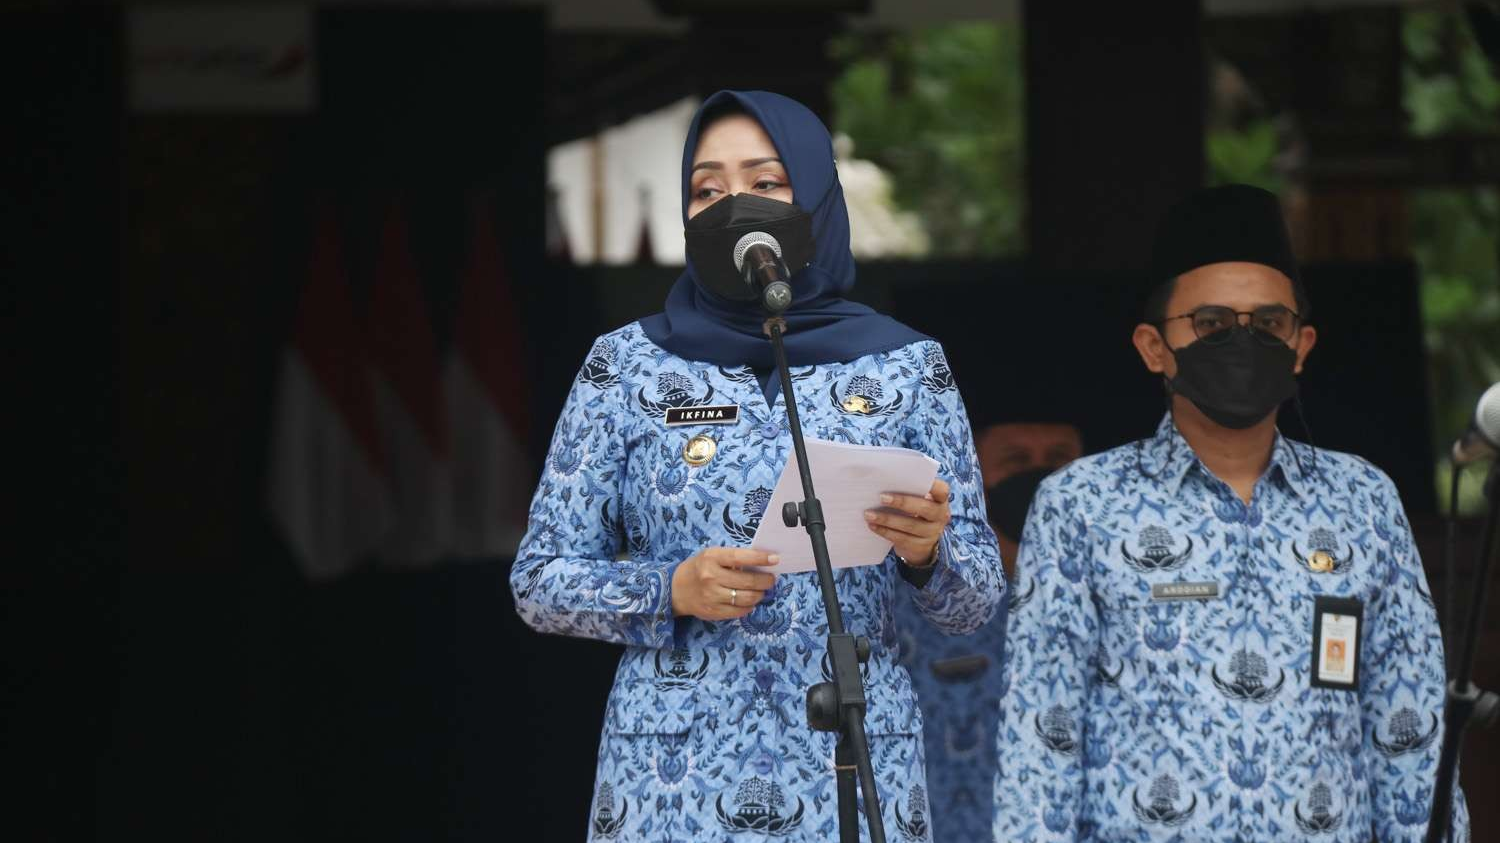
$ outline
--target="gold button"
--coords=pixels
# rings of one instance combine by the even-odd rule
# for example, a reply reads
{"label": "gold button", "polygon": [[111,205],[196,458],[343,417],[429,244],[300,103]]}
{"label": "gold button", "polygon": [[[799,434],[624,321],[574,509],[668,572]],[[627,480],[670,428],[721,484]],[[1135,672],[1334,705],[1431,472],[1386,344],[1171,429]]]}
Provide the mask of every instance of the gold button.
{"label": "gold button", "polygon": [[691,438],[686,444],[683,451],[684,460],[691,466],[701,466],[707,463],[715,456],[717,448],[715,440],[706,434],[700,434]]}
{"label": "gold button", "polygon": [[1308,559],[1308,566],[1312,571],[1322,573],[1331,572],[1335,566],[1335,561],[1333,556],[1325,551],[1320,550],[1312,553]]}
{"label": "gold button", "polygon": [[871,409],[870,401],[864,396],[855,394],[847,396],[842,403],[842,409],[846,412],[851,413],[868,414]]}

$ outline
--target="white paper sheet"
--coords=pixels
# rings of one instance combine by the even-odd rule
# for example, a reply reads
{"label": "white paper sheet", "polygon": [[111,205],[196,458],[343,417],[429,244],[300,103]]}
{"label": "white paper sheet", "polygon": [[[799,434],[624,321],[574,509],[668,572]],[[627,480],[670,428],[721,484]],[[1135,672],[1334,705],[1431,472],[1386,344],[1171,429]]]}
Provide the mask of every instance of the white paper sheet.
{"label": "white paper sheet", "polygon": [[[879,564],[892,547],[891,542],[870,530],[863,512],[872,509],[895,511],[881,504],[878,495],[889,492],[922,496],[928,493],[939,469],[938,462],[920,452],[905,448],[858,445],[807,438],[806,445],[816,493],[823,507],[830,560],[834,568]],[[780,574],[816,570],[810,540],[803,526],[788,529],[782,519],[783,504],[802,501],[803,496],[798,465],[794,454],[783,470],[751,544],[752,549],[781,554],[780,563],[765,570]]]}

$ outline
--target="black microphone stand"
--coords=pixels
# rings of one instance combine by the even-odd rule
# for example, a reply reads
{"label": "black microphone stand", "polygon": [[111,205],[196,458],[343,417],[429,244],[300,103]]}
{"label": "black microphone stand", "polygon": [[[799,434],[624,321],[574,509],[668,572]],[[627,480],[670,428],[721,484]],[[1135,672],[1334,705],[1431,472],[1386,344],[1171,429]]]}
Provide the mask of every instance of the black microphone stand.
{"label": "black microphone stand", "polygon": [[776,368],[779,374],[804,496],[803,502],[784,504],[782,516],[787,527],[804,526],[811,542],[828,624],[827,644],[834,681],[815,684],[807,690],[806,711],[811,729],[839,733],[834,756],[841,843],[859,843],[859,828],[856,777],[859,791],[863,792],[871,843],[885,843],[886,838],[864,722],[866,705],[859,665],[869,659],[870,647],[868,639],[845,632],[825,537],[826,524],[814,488],[784,346],[785,321],[779,316],[791,299],[768,294],[763,299],[772,316],[764,323],[764,331],[771,340]]}
{"label": "black microphone stand", "polygon": [[[1500,716],[1500,696],[1477,688],[1470,680],[1476,654],[1478,635],[1482,629],[1491,561],[1495,554],[1496,531],[1500,521],[1500,459],[1491,466],[1484,488],[1489,508],[1482,535],[1462,647],[1456,666],[1456,674],[1446,687],[1445,728],[1427,834],[1425,843],[1445,843],[1450,830],[1452,798],[1457,772],[1457,763],[1463,735],[1471,720],[1476,720],[1483,726],[1492,726]],[[1455,481],[1450,517],[1457,513],[1457,485]],[[1456,584],[1450,581],[1444,585],[1449,594]],[[1457,473],[1462,467],[1455,465],[1452,470]]]}

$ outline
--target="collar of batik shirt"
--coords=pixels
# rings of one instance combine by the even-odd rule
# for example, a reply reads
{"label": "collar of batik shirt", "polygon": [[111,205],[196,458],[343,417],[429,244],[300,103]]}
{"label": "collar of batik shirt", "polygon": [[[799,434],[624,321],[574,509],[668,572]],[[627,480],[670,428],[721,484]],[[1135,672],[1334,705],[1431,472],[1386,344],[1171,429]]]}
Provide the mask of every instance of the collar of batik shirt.
{"label": "collar of batik shirt", "polygon": [[[1141,474],[1163,485],[1169,497],[1177,497],[1187,475],[1196,469],[1205,479],[1212,476],[1177,428],[1171,413],[1167,411],[1152,438],[1140,442],[1139,457]],[[1283,486],[1299,497],[1304,494],[1308,471],[1302,462],[1313,458],[1311,447],[1290,441],[1278,431],[1274,439],[1269,469],[1273,476],[1278,476]]]}

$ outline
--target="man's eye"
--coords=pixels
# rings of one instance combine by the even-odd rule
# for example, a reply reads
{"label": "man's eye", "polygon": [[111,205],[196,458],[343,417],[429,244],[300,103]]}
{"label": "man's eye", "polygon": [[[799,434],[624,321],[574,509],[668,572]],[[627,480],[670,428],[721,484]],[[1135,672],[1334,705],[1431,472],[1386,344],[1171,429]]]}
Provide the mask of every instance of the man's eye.
{"label": "man's eye", "polygon": [[1255,319],[1256,325],[1264,330],[1282,330],[1288,327],[1291,319],[1291,314],[1278,309],[1264,311],[1257,313]]}

